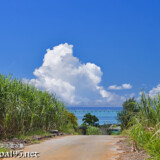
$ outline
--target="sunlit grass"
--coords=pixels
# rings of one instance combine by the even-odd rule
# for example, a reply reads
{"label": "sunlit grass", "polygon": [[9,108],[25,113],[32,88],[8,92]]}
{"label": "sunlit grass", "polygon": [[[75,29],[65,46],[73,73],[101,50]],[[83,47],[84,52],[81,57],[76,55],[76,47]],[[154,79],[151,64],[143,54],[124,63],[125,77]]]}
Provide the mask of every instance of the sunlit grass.
{"label": "sunlit grass", "polygon": [[34,134],[34,133],[39,134],[38,132],[51,130],[52,129],[57,129],[61,131],[64,130],[64,131],[68,129],[67,126],[71,129],[76,130],[78,125],[77,119],[73,114],[68,112],[63,102],[59,101],[54,95],[46,91],[42,91],[28,84],[26,84],[19,80],[4,76],[5,75],[0,75],[0,137],[4,138],[5,137],[12,137],[16,135],[21,135],[21,136],[29,134],[29,133]]}
{"label": "sunlit grass", "polygon": [[138,105],[140,112],[136,114],[134,118],[132,120],[132,124],[133,124],[130,128],[128,132],[128,134],[133,141],[134,139],[137,143],[137,146],[140,148],[146,149],[149,154],[150,154],[152,159],[159,160],[160,160],[160,98],[159,94],[156,98],[153,99],[149,97],[147,97],[143,94],[141,98],[141,100],[138,104]]}

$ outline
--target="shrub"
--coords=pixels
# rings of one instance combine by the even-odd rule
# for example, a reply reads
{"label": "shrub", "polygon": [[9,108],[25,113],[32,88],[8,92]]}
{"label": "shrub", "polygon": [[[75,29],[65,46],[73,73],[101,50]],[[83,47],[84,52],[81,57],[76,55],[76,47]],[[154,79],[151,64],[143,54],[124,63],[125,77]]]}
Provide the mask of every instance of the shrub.
{"label": "shrub", "polygon": [[127,129],[131,124],[130,122],[131,120],[139,110],[138,109],[136,102],[137,101],[133,98],[130,98],[124,102],[123,105],[123,109],[122,111],[118,113],[118,121],[120,121],[121,125],[121,129],[124,130],[122,129]]}
{"label": "shrub", "polygon": [[87,135],[101,135],[102,134],[100,130],[99,129],[99,128],[91,126],[88,126],[87,133]]}

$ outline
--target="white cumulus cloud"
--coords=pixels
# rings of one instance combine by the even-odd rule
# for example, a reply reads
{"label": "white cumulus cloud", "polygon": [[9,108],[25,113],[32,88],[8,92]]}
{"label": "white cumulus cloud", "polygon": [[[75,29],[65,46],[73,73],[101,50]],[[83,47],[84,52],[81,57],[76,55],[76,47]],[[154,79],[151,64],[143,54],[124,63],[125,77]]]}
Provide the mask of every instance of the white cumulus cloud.
{"label": "white cumulus cloud", "polygon": [[121,86],[113,85],[109,86],[108,89],[111,90],[117,90],[130,89],[132,88],[132,85],[130,84],[122,84]]}
{"label": "white cumulus cloud", "polygon": [[144,95],[148,96],[152,98],[156,98],[157,95],[160,94],[160,84],[159,84],[155,87],[154,87],[150,90],[148,92],[142,91],[139,92],[139,96],[137,98],[138,101],[142,100],[141,99],[142,94],[146,94]]}
{"label": "white cumulus cloud", "polygon": [[[30,83],[34,85],[38,88],[46,90],[52,93],[56,93],[57,97],[59,98],[69,105],[84,105],[101,106],[99,105],[108,106],[120,106],[125,99],[125,97],[110,92],[105,90],[103,86],[100,85],[102,74],[103,74],[100,67],[94,64],[89,62],[85,64],[80,62],[77,58],[73,56],[73,46],[66,43],[65,44],[61,44],[57,46],[53,47],[53,49],[47,49],[47,52],[44,57],[43,63],[39,68],[35,69],[34,74],[35,78],[30,80],[23,80],[26,82]],[[125,88],[131,88],[130,84],[123,84],[122,87]]]}
{"label": "white cumulus cloud", "polygon": [[157,87],[151,88],[153,89],[149,91],[149,95],[150,97],[154,97],[159,94],[160,94],[160,84],[158,84]]}

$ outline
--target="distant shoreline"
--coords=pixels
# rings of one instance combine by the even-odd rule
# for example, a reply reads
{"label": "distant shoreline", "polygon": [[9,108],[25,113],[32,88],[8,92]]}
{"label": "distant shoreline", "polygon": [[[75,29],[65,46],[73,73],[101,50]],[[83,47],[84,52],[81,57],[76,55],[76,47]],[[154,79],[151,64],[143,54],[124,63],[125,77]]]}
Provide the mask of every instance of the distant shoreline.
{"label": "distant shoreline", "polygon": [[68,110],[74,114],[76,114],[74,115],[78,118],[78,122],[80,126],[83,122],[82,120],[85,114],[88,113],[92,113],[90,114],[97,116],[99,120],[99,124],[101,125],[106,124],[119,124],[119,122],[117,120],[118,117],[117,116],[118,112],[122,111],[123,107],[67,107]]}

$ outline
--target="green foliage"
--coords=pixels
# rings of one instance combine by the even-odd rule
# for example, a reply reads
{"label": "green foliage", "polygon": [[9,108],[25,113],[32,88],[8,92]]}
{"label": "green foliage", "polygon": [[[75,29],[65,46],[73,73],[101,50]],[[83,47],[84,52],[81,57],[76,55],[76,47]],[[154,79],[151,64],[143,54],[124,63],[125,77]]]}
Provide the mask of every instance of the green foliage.
{"label": "green foliage", "polygon": [[16,135],[13,137],[24,140],[25,138],[27,140],[28,138],[28,140],[32,138],[32,136],[43,136],[41,135],[46,136],[52,135],[49,133],[51,132],[40,130],[34,130],[36,131],[31,131],[27,133],[18,135]]}
{"label": "green foliage", "polygon": [[95,122],[98,122],[100,120],[94,115],[90,115],[92,114],[88,113],[86,114],[85,114],[83,119],[82,120],[84,123],[84,125],[97,126],[99,125]]}
{"label": "green foliage", "polygon": [[[10,149],[5,147],[1,147],[0,145],[0,153],[5,153],[10,152]],[[1,159],[1,158],[0,157],[0,159]]]}
{"label": "green foliage", "polygon": [[160,117],[160,97],[159,95],[153,99],[149,97],[146,97],[145,94],[142,94],[141,99],[142,100],[138,103],[139,111],[136,115],[132,120],[132,124],[133,124],[130,128],[128,132],[128,136],[129,135],[131,139],[136,141],[139,148],[143,148],[146,149],[151,156],[151,159],[158,160],[160,160]]}
{"label": "green foliage", "polygon": [[101,135],[102,134],[98,127],[90,126],[88,126],[87,131],[87,135]]}
{"label": "green foliage", "polygon": [[122,122],[121,123],[121,127],[122,131],[124,129],[126,129],[132,124],[128,122],[132,121],[130,120],[135,116],[135,112],[136,113],[139,111],[136,104],[136,100],[134,98],[130,98],[124,102],[123,105],[123,109],[122,111],[118,113],[118,121]]}
{"label": "green foliage", "polygon": [[19,80],[13,79],[11,77],[7,77],[3,75],[0,75],[0,138],[4,137],[8,137],[14,135],[18,135],[37,130],[47,130],[54,129],[63,130],[69,123],[71,128],[76,129],[78,125],[76,117],[72,114],[72,118],[69,118],[69,113],[64,104],[58,100],[55,96],[45,91],[38,90],[38,89],[28,84],[26,84]]}

